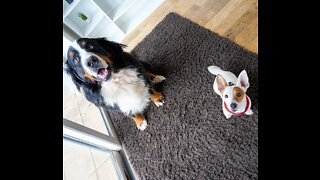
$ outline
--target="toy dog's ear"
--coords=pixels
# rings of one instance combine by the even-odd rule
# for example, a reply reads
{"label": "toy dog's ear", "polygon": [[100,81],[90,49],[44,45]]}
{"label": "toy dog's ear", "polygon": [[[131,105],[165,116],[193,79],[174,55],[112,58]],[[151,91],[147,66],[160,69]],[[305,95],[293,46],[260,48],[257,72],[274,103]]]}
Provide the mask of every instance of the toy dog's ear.
{"label": "toy dog's ear", "polygon": [[227,85],[227,83],[223,77],[219,74],[217,74],[216,78],[217,86],[218,84],[218,89],[221,93],[222,95],[225,88]]}
{"label": "toy dog's ear", "polygon": [[249,83],[249,79],[246,71],[244,70],[239,74],[237,82],[237,86],[243,87],[245,90],[245,91],[249,88],[250,84]]}

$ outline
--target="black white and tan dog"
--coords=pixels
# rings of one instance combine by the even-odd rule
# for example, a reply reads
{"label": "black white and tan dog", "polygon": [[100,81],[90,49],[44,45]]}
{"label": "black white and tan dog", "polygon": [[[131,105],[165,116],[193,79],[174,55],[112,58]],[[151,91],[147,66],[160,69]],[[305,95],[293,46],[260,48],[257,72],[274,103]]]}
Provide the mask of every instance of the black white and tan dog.
{"label": "black white and tan dog", "polygon": [[238,79],[231,71],[225,71],[220,68],[216,66],[209,66],[208,71],[213,74],[216,75],[213,86],[214,91],[222,98],[222,107],[224,115],[227,119],[234,115],[234,116],[251,115],[254,113],[251,109],[251,102],[250,98],[245,94],[250,85],[248,76],[246,71],[242,70],[238,77]]}
{"label": "black white and tan dog", "polygon": [[136,59],[130,54],[123,51],[125,45],[110,41],[105,38],[80,38],[71,44],[67,52],[66,70],[68,74],[70,74],[73,81],[79,91],[84,94],[87,100],[93,103],[97,106],[104,106],[111,110],[115,110],[120,111],[133,119],[138,129],[143,130],[147,127],[147,122],[143,114],[151,100],[156,106],[162,106],[164,102],[164,95],[154,89],[153,85],[162,81],[166,78],[160,75],[156,75],[150,72],[150,65],[143,61]]}

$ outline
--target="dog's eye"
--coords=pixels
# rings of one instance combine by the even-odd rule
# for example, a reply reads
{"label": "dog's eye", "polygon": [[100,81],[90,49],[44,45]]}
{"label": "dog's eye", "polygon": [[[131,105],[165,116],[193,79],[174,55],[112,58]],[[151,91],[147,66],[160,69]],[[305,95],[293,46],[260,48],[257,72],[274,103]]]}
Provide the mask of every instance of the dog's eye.
{"label": "dog's eye", "polygon": [[228,95],[225,95],[225,98],[228,98]]}
{"label": "dog's eye", "polygon": [[241,96],[241,93],[238,93],[236,94],[238,98],[239,97]]}
{"label": "dog's eye", "polygon": [[79,62],[79,58],[77,57],[76,57],[73,59],[74,63],[78,63]]}
{"label": "dog's eye", "polygon": [[94,48],[92,47],[94,46],[90,45],[87,47],[91,50]]}

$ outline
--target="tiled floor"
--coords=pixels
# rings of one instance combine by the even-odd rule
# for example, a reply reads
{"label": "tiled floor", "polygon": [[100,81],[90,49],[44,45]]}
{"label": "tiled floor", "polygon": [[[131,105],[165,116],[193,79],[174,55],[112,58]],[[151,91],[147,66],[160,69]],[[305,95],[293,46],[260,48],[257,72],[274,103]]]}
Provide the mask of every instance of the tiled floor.
{"label": "tiled floor", "polygon": [[[94,148],[73,142],[71,140],[67,140],[63,139],[63,180],[115,180],[119,179],[115,170],[112,158],[111,152],[102,151]],[[63,117],[67,119],[90,128],[100,132],[108,135],[108,133],[99,110],[96,106],[86,100],[83,95],[79,93],[71,81],[70,77],[64,73],[63,78],[64,78],[63,87]]]}
{"label": "tiled floor", "polygon": [[113,161],[112,154],[111,152],[103,151],[70,141],[71,140],[63,140],[63,179],[66,180],[117,180],[119,179],[114,166]]}

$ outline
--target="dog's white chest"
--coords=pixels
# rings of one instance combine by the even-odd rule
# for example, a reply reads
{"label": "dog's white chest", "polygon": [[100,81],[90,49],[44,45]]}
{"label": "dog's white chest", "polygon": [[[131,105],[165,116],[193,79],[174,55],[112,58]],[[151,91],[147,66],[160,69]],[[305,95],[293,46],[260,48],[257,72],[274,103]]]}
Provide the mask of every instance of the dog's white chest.
{"label": "dog's white chest", "polygon": [[145,109],[148,104],[150,100],[150,94],[148,88],[143,80],[138,77],[138,72],[134,69],[124,69],[116,73],[111,75],[111,79],[106,82],[102,84],[101,92],[107,105],[112,106],[117,105],[121,111],[127,114],[133,114],[141,112]]}

